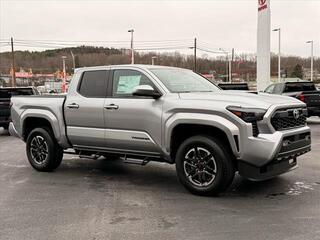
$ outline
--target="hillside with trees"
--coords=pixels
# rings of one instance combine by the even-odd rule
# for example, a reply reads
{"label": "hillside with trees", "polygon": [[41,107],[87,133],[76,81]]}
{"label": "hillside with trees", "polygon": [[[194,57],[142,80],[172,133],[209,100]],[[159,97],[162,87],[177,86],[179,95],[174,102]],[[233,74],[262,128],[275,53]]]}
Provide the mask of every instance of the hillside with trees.
{"label": "hillside with trees", "polygon": [[[62,68],[61,56],[67,56],[66,63],[68,73],[73,73],[73,63],[71,53],[72,52],[74,56],[75,67],[120,64],[126,64],[130,63],[129,51],[126,49],[120,49],[99,47],[87,46],[78,46],[80,47],[65,48],[41,51],[15,51],[16,72],[21,68],[27,71],[31,68],[33,73],[52,73]],[[194,65],[193,56],[182,54],[178,52],[138,52],[135,53],[135,62],[142,64],[151,64],[151,60],[153,56],[157,57],[155,61],[156,65],[163,65],[174,66],[193,69]],[[235,56],[232,68],[234,73],[238,74],[241,79],[255,79],[256,65],[254,54],[240,54]],[[197,72],[202,73],[210,73],[214,72],[218,75],[222,75],[226,74],[226,58],[222,56],[214,58],[210,58],[199,51],[197,61]],[[288,77],[293,76],[300,77],[304,67],[309,69],[310,63],[310,59],[293,56],[284,56],[282,59],[282,68]],[[8,74],[11,66],[11,52],[4,52],[0,54],[0,74]],[[271,64],[271,72],[272,76],[277,76],[277,56],[272,53]],[[314,62],[314,68],[320,71],[320,60],[318,57]]]}

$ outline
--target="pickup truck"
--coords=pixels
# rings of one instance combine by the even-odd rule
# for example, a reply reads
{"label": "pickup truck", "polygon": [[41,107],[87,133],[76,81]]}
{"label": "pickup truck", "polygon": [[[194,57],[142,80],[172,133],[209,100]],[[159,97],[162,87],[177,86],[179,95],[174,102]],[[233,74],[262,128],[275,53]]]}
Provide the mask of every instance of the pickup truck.
{"label": "pickup truck", "polygon": [[2,127],[7,130],[10,122],[10,104],[11,98],[12,96],[23,95],[37,95],[40,93],[33,87],[3,87],[5,88],[0,88],[0,127]]}
{"label": "pickup truck", "polygon": [[265,92],[271,94],[275,94],[293,97],[298,99],[306,103],[308,112],[308,117],[313,116],[320,116],[320,91],[318,90],[313,82],[305,81],[301,81],[297,82],[289,82],[272,84],[266,88]]}
{"label": "pickup truck", "polygon": [[218,85],[221,89],[226,90],[233,90],[248,91],[250,90],[248,84],[246,83],[219,83]]}
{"label": "pickup truck", "polygon": [[141,65],[119,65],[81,68],[76,70],[66,96],[44,96],[12,97],[12,120],[8,131],[26,142],[26,155],[32,167],[39,171],[52,171],[60,165],[65,149],[74,148],[74,154],[96,158],[102,156],[109,158],[118,157],[126,162],[144,165],[150,161],[157,161],[175,164],[178,178],[183,185],[192,193],[202,195],[215,195],[227,189],[237,172],[245,178],[255,180],[265,180],[297,168],[297,157],[311,150],[310,128],[306,125],[306,104],[297,99],[281,96],[272,96],[263,93],[257,94],[223,91],[206,79],[190,70],[172,67]]}

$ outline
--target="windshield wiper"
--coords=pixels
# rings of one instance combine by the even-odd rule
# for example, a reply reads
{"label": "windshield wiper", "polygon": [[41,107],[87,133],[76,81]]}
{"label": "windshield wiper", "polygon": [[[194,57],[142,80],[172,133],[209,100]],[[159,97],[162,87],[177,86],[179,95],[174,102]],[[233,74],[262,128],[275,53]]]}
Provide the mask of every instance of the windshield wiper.
{"label": "windshield wiper", "polygon": [[176,93],[192,93],[205,92],[215,92],[213,91],[180,91]]}

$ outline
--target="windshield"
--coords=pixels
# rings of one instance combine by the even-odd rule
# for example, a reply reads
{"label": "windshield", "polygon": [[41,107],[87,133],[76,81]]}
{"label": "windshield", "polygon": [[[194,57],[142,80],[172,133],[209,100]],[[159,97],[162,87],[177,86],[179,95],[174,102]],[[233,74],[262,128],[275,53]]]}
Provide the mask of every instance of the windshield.
{"label": "windshield", "polygon": [[179,69],[159,68],[157,69],[150,69],[150,71],[156,75],[161,81],[169,90],[171,92],[177,93],[186,92],[208,92],[219,91],[220,89],[208,80],[195,73],[190,70]]}

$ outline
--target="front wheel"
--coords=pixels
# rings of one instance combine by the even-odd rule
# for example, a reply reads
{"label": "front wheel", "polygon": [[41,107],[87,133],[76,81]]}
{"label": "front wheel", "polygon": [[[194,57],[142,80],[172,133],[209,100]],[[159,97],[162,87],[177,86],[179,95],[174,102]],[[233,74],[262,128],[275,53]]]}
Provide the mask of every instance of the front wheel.
{"label": "front wheel", "polygon": [[47,128],[37,128],[32,130],[27,138],[26,145],[26,151],[28,159],[32,167],[39,171],[43,171],[45,172],[52,171],[57,168],[60,164],[62,160],[63,156],[63,150],[57,143],[51,130]]}
{"label": "front wheel", "polygon": [[184,141],[180,146],[177,152],[176,159],[176,169],[179,180],[191,193],[199,195],[214,195],[224,191],[229,187],[233,180],[235,174],[235,170],[233,160],[226,147],[219,140],[209,136],[194,136]]}

